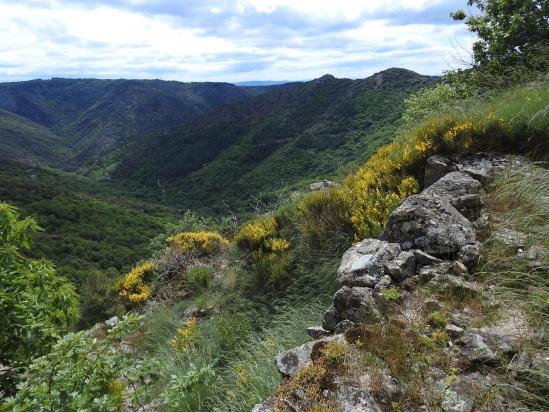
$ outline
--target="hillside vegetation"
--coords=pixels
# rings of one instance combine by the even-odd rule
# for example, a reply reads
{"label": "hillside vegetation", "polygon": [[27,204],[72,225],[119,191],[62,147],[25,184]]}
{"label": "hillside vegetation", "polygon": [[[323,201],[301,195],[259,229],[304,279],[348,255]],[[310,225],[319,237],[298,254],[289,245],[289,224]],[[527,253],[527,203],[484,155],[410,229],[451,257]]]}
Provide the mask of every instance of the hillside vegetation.
{"label": "hillside vegetation", "polygon": [[403,110],[403,100],[413,91],[438,82],[436,77],[422,76],[404,69],[390,69],[363,80],[337,79],[328,75],[310,82],[286,85],[241,102],[222,107],[185,126],[169,130],[145,140],[120,156],[112,176],[136,188],[144,185],[148,193],[171,204],[207,211],[226,212],[226,204],[236,211],[250,208],[249,199],[256,195],[266,202],[272,201],[282,189],[290,190],[302,187],[304,183],[334,175],[342,175],[356,164],[362,162],[381,145],[391,140]]}

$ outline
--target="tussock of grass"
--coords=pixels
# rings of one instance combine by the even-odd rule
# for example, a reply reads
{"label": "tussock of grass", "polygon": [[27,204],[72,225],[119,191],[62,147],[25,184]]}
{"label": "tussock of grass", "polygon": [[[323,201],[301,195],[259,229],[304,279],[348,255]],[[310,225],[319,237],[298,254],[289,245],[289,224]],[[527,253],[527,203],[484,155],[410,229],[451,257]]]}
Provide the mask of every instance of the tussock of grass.
{"label": "tussock of grass", "polygon": [[[479,274],[484,277],[487,283],[495,285],[494,292],[498,299],[507,307],[518,308],[527,316],[532,327],[537,333],[526,345],[527,351],[534,353],[544,350],[549,346],[547,327],[549,319],[549,232],[546,227],[549,220],[549,171],[540,165],[529,164],[509,169],[499,180],[488,200],[487,207],[495,226],[491,234],[484,243],[482,253],[484,261]],[[515,393],[519,401],[533,410],[548,410],[549,371],[530,368],[526,368],[520,372],[515,384],[503,388],[509,393]],[[509,247],[499,242],[496,233],[502,229],[515,230],[527,236],[526,244],[523,251],[518,253],[515,247]]]}

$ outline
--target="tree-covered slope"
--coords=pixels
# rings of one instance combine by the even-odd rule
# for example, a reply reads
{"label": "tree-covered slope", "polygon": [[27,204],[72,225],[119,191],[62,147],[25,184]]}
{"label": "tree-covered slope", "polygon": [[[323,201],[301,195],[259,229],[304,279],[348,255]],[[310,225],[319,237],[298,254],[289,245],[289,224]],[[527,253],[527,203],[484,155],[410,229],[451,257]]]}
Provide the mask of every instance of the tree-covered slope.
{"label": "tree-covered slope", "polygon": [[103,271],[110,270],[111,275],[126,270],[146,253],[149,241],[161,231],[165,223],[171,220],[177,214],[174,210],[153,204],[146,204],[136,200],[120,189],[82,177],[48,168],[26,166],[15,163],[1,163],[0,168],[0,200],[17,206],[24,216],[33,216],[45,231],[37,233],[32,253],[32,257],[46,257],[55,263],[59,273],[68,277],[77,285],[81,284],[94,268]]}
{"label": "tree-covered slope", "polygon": [[121,157],[113,176],[135,186],[144,185],[168,202],[194,208],[209,208],[221,206],[224,201],[237,208],[245,207],[250,197],[260,192],[269,193],[304,181],[335,174],[342,171],[349,162],[363,160],[373,149],[388,141],[395,130],[403,109],[403,100],[410,92],[436,82],[438,78],[420,75],[404,69],[390,69],[363,80],[338,79],[328,75],[309,82],[287,85],[243,101],[223,106],[182,127],[177,127],[152,136],[129,150]]}
{"label": "tree-covered slope", "polygon": [[44,127],[29,120],[4,110],[0,109],[0,161],[14,160],[20,162],[38,161],[45,164],[62,164],[69,151],[65,149],[60,138]]}
{"label": "tree-covered slope", "polygon": [[[105,153],[142,135],[168,126],[186,123],[214,108],[229,102],[246,98],[249,94],[245,89],[226,83],[184,83],[172,81],[148,80],[51,79],[0,84],[0,109],[16,114],[44,127],[63,138],[64,145],[72,151],[73,163],[79,166],[99,158]],[[10,140],[8,135],[0,140],[0,145],[4,146]],[[42,154],[42,150],[35,150],[34,155]]]}

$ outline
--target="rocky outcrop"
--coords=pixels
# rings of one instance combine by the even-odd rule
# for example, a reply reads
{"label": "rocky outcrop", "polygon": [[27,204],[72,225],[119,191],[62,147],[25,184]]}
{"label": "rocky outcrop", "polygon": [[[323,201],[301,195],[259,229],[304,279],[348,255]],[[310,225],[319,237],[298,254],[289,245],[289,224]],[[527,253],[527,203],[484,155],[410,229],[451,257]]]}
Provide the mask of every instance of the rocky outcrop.
{"label": "rocky outcrop", "polygon": [[[445,304],[439,296],[453,296],[463,300],[483,296],[490,290],[472,279],[471,270],[479,263],[480,247],[475,230],[485,230],[489,223],[487,216],[480,215],[485,186],[491,183],[496,175],[510,160],[504,157],[479,155],[465,158],[434,156],[428,159],[425,171],[425,190],[419,194],[408,197],[391,213],[379,239],[365,239],[351,246],[342,257],[336,278],[338,289],[322,319],[322,325],[308,328],[307,332],[315,340],[276,356],[276,367],[283,376],[291,378],[301,369],[311,364],[311,355],[319,346],[331,341],[343,342],[349,350],[344,335],[352,336],[359,330],[385,321],[388,300],[394,307],[402,295],[411,296],[416,288],[421,287],[422,293],[432,293],[438,298],[423,300],[415,310],[409,310],[403,303],[399,308],[398,316],[393,316],[388,323],[398,327],[411,323],[419,311],[425,320],[432,314],[437,322],[427,322],[419,337],[428,343],[431,335],[445,338],[443,351],[459,360],[455,363],[469,365],[472,370],[491,365],[514,356],[517,360],[509,365],[510,370],[521,370],[519,365],[532,363],[531,358],[521,350],[521,337],[531,333],[520,313],[508,313],[497,322],[483,327],[472,327],[472,315],[465,309],[448,315],[449,320],[443,315]],[[323,397],[343,411],[381,411],[402,398],[403,388],[398,379],[391,377],[383,368],[383,373],[374,379],[363,370],[361,379],[333,380]],[[429,366],[423,379],[438,400],[440,409],[446,412],[468,412],[476,409],[474,391],[488,390],[493,383],[488,376],[477,372],[451,376],[439,369]],[[500,232],[493,234],[494,240],[521,251],[527,242],[520,232]],[[260,409],[273,400],[266,400],[256,411],[270,411],[275,409]],[[397,288],[389,294],[383,294],[389,288]]]}
{"label": "rocky outcrop", "polygon": [[331,342],[337,341],[344,342],[343,335],[334,335],[314,341],[308,342],[298,347],[279,353],[275,359],[275,365],[277,369],[282,375],[290,377],[294,375],[299,370],[310,364],[312,360],[311,355],[315,347],[321,345]]}

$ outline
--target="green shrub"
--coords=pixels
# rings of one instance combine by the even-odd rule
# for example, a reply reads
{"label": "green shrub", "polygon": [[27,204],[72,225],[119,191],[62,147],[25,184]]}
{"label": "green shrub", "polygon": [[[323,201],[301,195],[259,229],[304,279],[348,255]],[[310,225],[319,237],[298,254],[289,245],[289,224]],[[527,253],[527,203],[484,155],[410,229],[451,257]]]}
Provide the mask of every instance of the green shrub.
{"label": "green shrub", "polygon": [[445,327],[448,322],[448,318],[442,313],[438,311],[431,312],[428,316],[427,320],[430,325],[436,328],[441,328]]}
{"label": "green shrub", "polygon": [[196,288],[201,289],[211,289],[213,280],[213,268],[206,266],[195,266],[189,270],[187,274],[187,278],[188,282]]}
{"label": "green shrub", "polygon": [[[65,278],[57,275],[52,265],[44,260],[32,260],[22,254],[29,249],[31,237],[39,228],[33,219],[20,219],[15,207],[0,202],[0,326],[2,330],[0,337],[0,363],[15,371],[26,366],[35,357],[47,353],[53,343],[68,330],[69,325],[78,318],[78,302],[75,290]],[[9,394],[13,393],[16,378],[12,375],[2,376],[0,391]]]}
{"label": "green shrub", "polygon": [[383,289],[382,294],[383,298],[387,301],[396,302],[400,299],[401,295],[396,288],[390,288],[388,289]]}
{"label": "green shrub", "polygon": [[[56,343],[49,354],[34,361],[26,372],[26,379],[17,393],[13,403],[13,412],[22,412],[38,410],[66,411],[91,410],[101,412],[115,412],[120,410],[120,399],[129,383],[136,383],[147,371],[145,365],[127,355],[119,344],[138,328],[141,320],[138,316],[130,315],[111,330],[105,339],[97,341],[94,336],[88,336],[83,332],[68,334]],[[140,392],[134,392],[127,401],[132,403],[132,397],[138,397]],[[136,381],[131,380],[132,376]]]}

